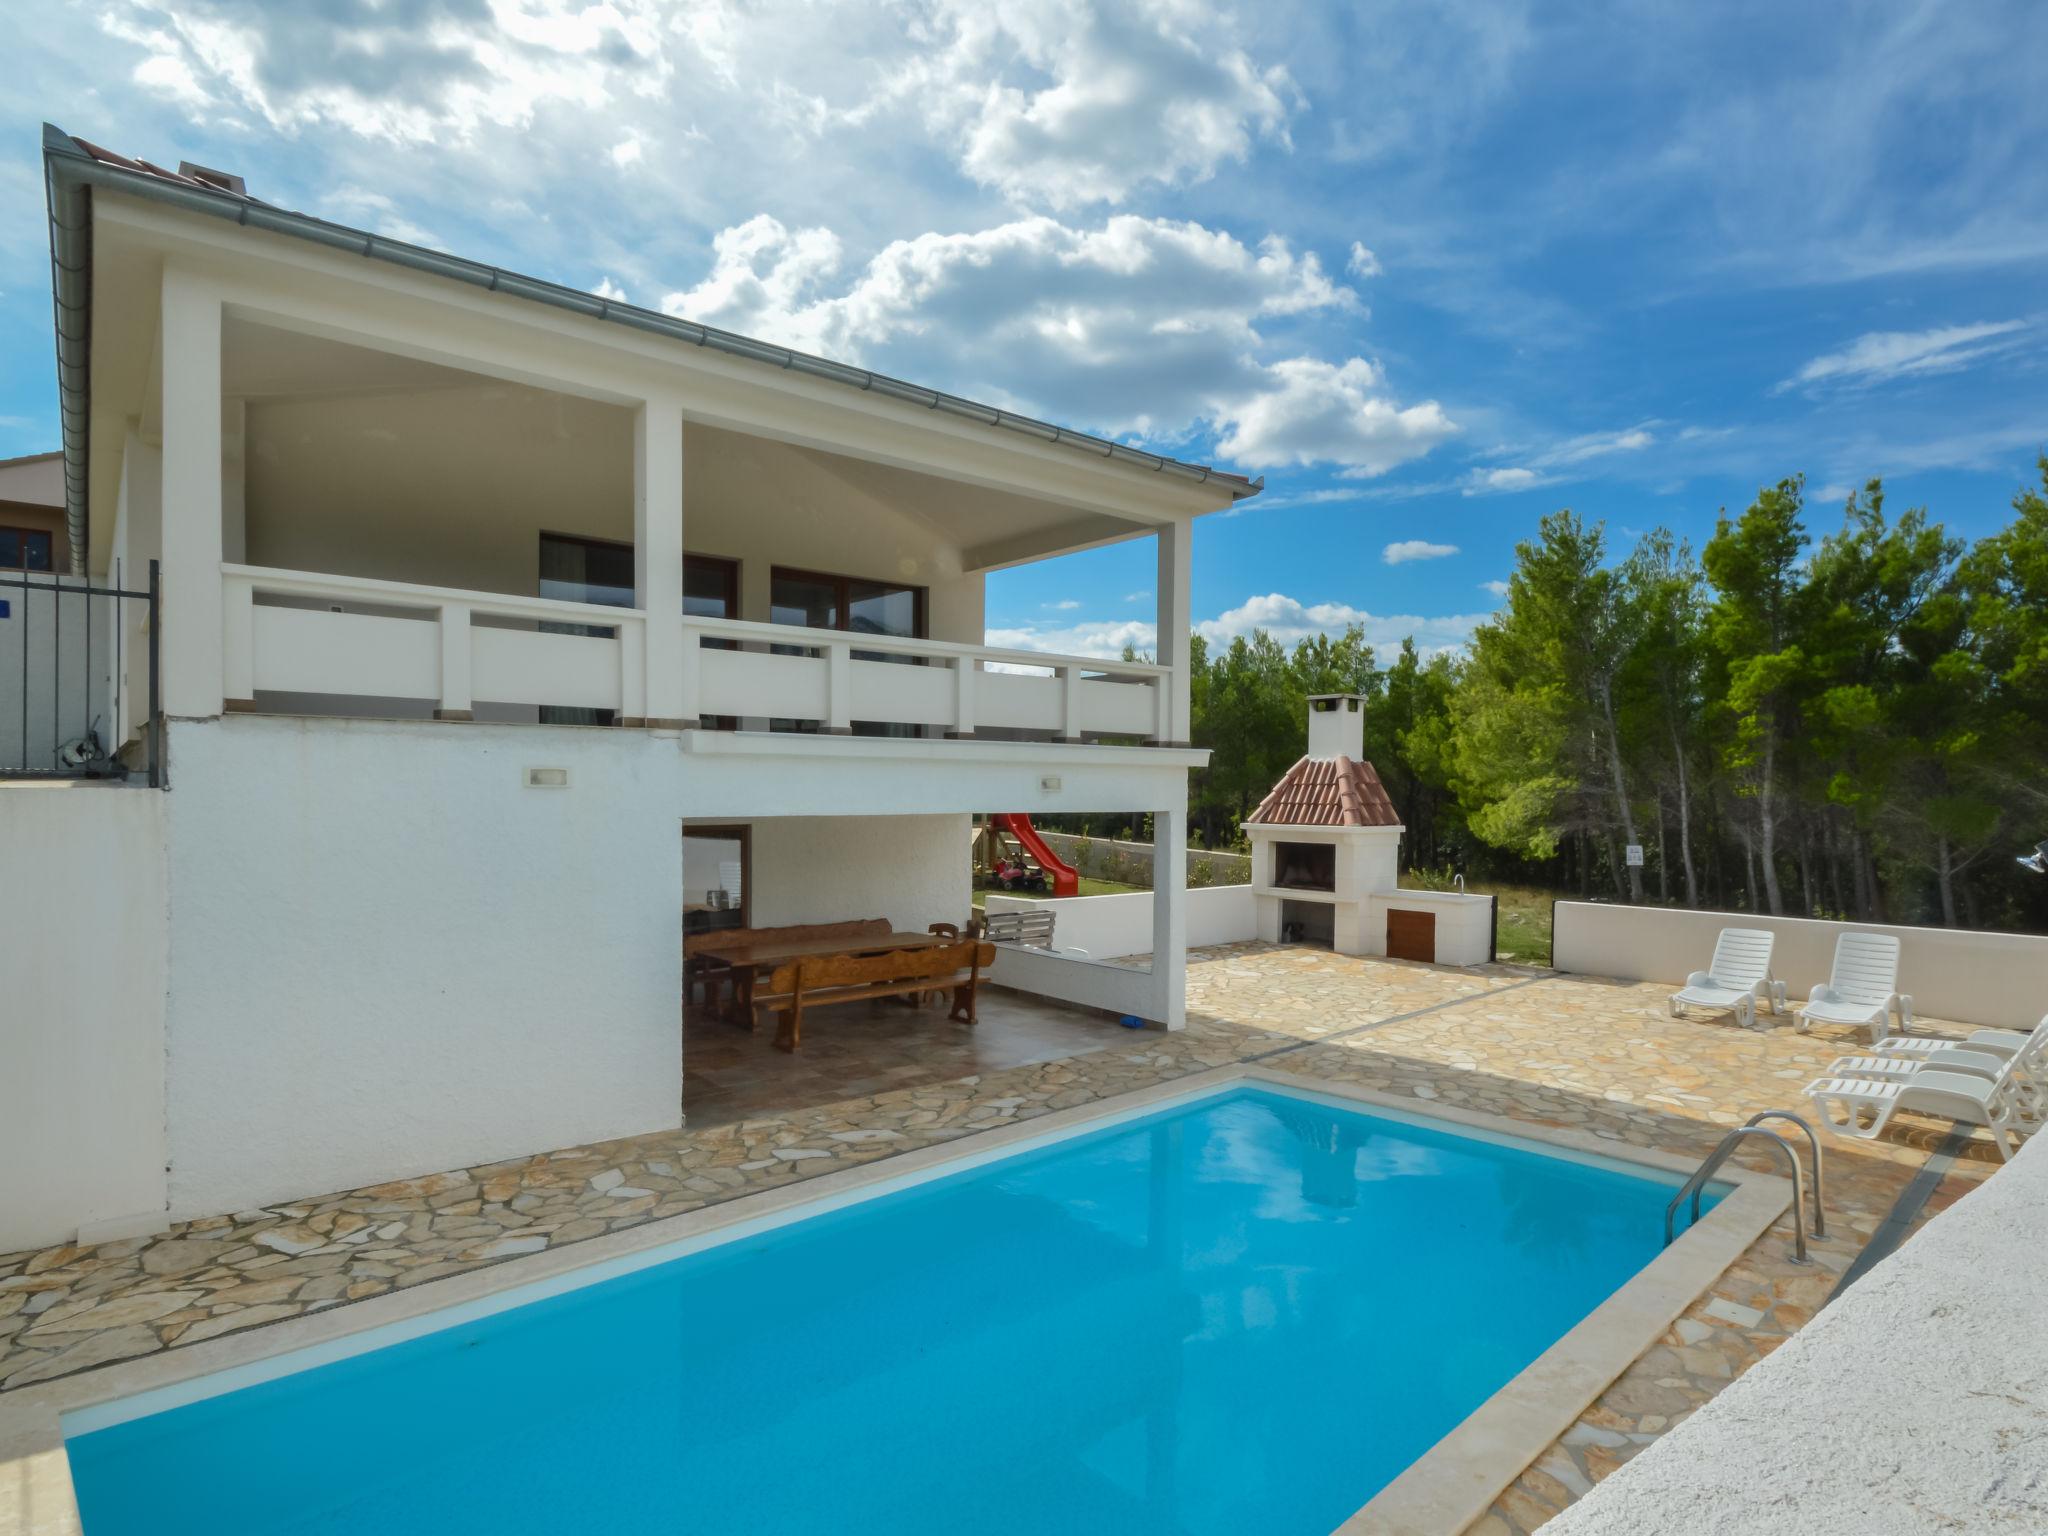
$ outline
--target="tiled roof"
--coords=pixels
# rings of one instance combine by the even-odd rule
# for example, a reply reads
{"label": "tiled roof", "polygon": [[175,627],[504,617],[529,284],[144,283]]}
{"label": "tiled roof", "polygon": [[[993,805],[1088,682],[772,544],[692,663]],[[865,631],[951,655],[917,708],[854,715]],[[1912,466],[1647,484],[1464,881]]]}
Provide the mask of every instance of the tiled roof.
{"label": "tiled roof", "polygon": [[1343,756],[1321,759],[1304,756],[1282,777],[1246,822],[1273,825],[1364,827],[1390,827],[1402,825],[1400,817],[1371,763]]}

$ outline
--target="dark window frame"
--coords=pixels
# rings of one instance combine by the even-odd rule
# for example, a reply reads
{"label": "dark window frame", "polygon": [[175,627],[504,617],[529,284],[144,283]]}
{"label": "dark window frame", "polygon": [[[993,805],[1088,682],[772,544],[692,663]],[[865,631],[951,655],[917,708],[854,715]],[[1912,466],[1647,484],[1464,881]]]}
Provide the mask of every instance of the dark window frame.
{"label": "dark window frame", "polygon": [[741,846],[742,888],[738,928],[750,928],[753,872],[751,838],[751,824],[732,824],[727,823],[697,824],[685,821],[682,828],[683,838],[695,837],[710,840],[737,840]]}
{"label": "dark window frame", "polygon": [[929,586],[847,573],[829,572],[777,564],[770,567],[770,614],[772,622],[774,581],[783,578],[833,585],[835,592],[835,603],[839,621],[833,628],[839,632],[854,633],[851,623],[851,585],[856,582],[911,592],[914,596],[915,609],[914,634],[908,638],[920,640],[929,639]]}
{"label": "dark window frame", "polygon": [[[58,559],[57,534],[51,529],[19,525],[9,522],[0,522],[0,533],[13,533],[19,541],[20,560],[16,563],[0,565],[0,569],[19,571],[26,573],[55,573]],[[47,540],[49,552],[48,564],[39,566],[28,563],[29,545],[32,538]]]}

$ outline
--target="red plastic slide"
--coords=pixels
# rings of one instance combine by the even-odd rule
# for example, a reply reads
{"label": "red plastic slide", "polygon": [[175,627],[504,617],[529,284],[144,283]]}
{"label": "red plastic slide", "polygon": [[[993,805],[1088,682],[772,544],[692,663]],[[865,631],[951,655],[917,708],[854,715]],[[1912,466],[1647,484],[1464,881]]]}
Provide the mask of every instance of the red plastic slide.
{"label": "red plastic slide", "polygon": [[1078,872],[1058,858],[1037,832],[1028,816],[1019,814],[993,814],[990,819],[997,828],[1015,837],[1025,850],[1041,867],[1051,881],[1054,897],[1072,897],[1078,895]]}

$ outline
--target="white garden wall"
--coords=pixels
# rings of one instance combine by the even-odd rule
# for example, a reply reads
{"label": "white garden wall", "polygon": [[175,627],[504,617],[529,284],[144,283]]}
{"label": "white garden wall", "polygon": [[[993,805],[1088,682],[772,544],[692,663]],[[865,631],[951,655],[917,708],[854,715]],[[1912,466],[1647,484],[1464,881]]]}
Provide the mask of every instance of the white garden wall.
{"label": "white garden wall", "polygon": [[[1144,892],[1078,897],[1044,901],[990,892],[984,899],[987,912],[1051,908],[1055,913],[1055,943],[1058,948],[1081,950],[1094,959],[1108,959],[1149,953],[1153,946],[1153,894]],[[1255,937],[1254,899],[1249,885],[1189,889],[1186,894],[1186,942],[1190,949],[1244,941]]]}
{"label": "white garden wall", "polygon": [[1113,1015],[1153,1019],[1158,1012],[1154,978],[1149,970],[1071,957],[1027,946],[999,944],[990,977],[995,984],[1065,1003],[1101,1010]]}
{"label": "white garden wall", "polygon": [[[171,726],[168,1122],[173,1214],[200,1215],[678,1125],[681,870],[676,742],[654,736],[569,728],[468,726],[245,717]],[[568,768],[567,788],[526,788],[527,767]]]}
{"label": "white garden wall", "polygon": [[938,920],[964,925],[971,910],[971,819],[965,814],[918,816],[777,817],[753,821],[751,920],[763,927],[877,916],[889,918],[899,931],[919,932]]}
{"label": "white garden wall", "polygon": [[155,1230],[165,1224],[164,1007],[166,976],[165,796],[155,791],[114,787],[20,784],[0,787],[0,1103],[0,1251]]}
{"label": "white garden wall", "polygon": [[1838,935],[1850,930],[1892,933],[1901,939],[1900,990],[1912,996],[1916,1013],[1959,1023],[2012,1028],[2029,1028],[2048,1012],[2048,937],[1962,930],[1850,923],[1732,913],[1559,901],[1556,905],[1552,964],[1561,971],[1676,984],[1709,962],[1718,932],[1724,926],[1762,928],[1776,934],[1773,969],[1795,1000],[1803,1000],[1815,983],[1827,980]]}

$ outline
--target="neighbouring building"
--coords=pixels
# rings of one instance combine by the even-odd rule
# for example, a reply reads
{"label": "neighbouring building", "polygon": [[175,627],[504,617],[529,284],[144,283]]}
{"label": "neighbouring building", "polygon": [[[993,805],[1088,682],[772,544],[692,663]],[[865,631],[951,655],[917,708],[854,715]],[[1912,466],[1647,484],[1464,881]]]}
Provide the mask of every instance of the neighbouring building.
{"label": "neighbouring building", "polygon": [[[52,566],[132,588],[159,564],[158,712],[149,712],[147,606],[120,603],[105,734],[134,758],[159,726],[167,787],[0,790],[0,967],[10,978],[9,1068],[0,1078],[0,1165],[35,1169],[35,1196],[8,1211],[0,1248],[142,1230],[175,1219],[676,1125],[682,1108],[679,933],[700,915],[738,909],[755,926],[887,914],[902,928],[966,917],[971,814],[1079,810],[1152,815],[1160,849],[1149,969],[1006,951],[998,979],[1023,990],[1172,1028],[1182,1021],[1187,773],[1207,758],[1189,747],[1189,544],[1193,519],[1257,493],[1258,483],[270,205],[225,173],[137,161],[45,129],[64,438]],[[1157,662],[1004,652],[983,643],[987,572],[1136,537],[1157,544]]]}

